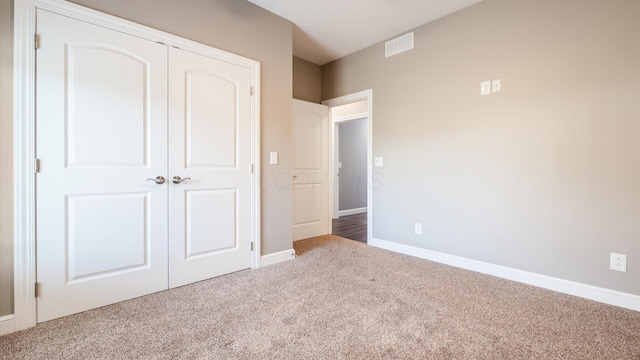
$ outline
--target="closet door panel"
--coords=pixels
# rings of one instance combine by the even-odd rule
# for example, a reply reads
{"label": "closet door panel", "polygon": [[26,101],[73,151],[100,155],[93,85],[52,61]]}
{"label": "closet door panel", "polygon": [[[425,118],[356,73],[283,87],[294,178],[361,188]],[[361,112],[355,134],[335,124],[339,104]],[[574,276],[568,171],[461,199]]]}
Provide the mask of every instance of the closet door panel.
{"label": "closet door panel", "polygon": [[[186,158],[186,168],[212,168],[235,167],[238,153],[236,138],[238,127],[237,93],[239,89],[237,84],[222,76],[199,70],[192,70],[185,73],[185,84],[186,88],[185,101],[186,112],[185,117],[186,122],[185,126],[186,138],[185,144]],[[215,149],[211,145],[215,143]]]}
{"label": "closet door panel", "polygon": [[42,43],[36,54],[36,152],[42,166],[36,177],[37,278],[41,291],[37,301],[38,318],[40,322],[166,289],[168,285],[167,236],[167,183],[159,184],[146,180],[167,175],[167,47],[162,45],[50,12],[38,9],[37,26]]}
{"label": "closet door panel", "polygon": [[[238,247],[236,230],[237,212],[237,191],[233,190],[185,190],[186,200],[186,211],[185,218],[189,220],[185,225],[185,239],[186,251],[185,258],[189,260],[198,257],[232,250]],[[217,241],[210,241],[212,235],[216,237]]]}
{"label": "closet door panel", "polygon": [[251,140],[250,69],[237,65],[171,47],[169,51],[169,173],[171,177],[178,176],[185,181],[170,184],[169,207],[170,230],[169,251],[169,286],[174,287],[248,268],[251,264],[250,254],[251,190]]}

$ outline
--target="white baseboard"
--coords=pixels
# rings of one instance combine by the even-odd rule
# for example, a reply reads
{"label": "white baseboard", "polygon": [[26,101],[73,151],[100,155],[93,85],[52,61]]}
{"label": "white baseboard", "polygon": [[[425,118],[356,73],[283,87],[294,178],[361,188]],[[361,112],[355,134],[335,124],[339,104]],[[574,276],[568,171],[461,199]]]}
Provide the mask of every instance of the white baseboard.
{"label": "white baseboard", "polygon": [[358,208],[346,210],[339,210],[338,213],[338,217],[352,215],[364,213],[368,212],[367,211],[367,207],[362,207],[364,208]]}
{"label": "white baseboard", "polygon": [[640,296],[562,279],[511,268],[443,253],[437,252],[416,247],[374,238],[368,241],[369,245],[383,249],[457,267],[514,281],[588,299],[633,310],[640,311]]}
{"label": "white baseboard", "polygon": [[4,316],[0,317],[0,336],[11,333],[15,331],[14,319],[14,315],[7,315],[9,316]]}
{"label": "white baseboard", "polygon": [[261,256],[260,261],[260,266],[262,267],[271,265],[286,261],[295,259],[295,252],[292,248],[287,250]]}

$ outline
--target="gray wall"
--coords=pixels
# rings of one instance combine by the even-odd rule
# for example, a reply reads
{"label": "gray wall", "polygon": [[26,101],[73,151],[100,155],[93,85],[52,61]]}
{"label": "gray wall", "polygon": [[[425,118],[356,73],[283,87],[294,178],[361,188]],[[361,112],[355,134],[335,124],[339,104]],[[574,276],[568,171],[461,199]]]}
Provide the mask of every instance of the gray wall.
{"label": "gray wall", "polygon": [[293,56],[293,98],[300,100],[317,103],[321,103],[321,67],[318,65],[300,58]]}
{"label": "gray wall", "polygon": [[12,55],[13,0],[0,0],[0,180],[0,306],[0,317],[13,313],[13,194],[13,167],[12,150],[13,142],[12,111],[13,103],[12,89],[13,79],[12,66],[13,62]]}
{"label": "gray wall", "polygon": [[362,119],[338,123],[339,142],[339,160],[342,166],[339,172],[339,210],[347,210],[367,207],[367,123],[366,119]]}
{"label": "gray wall", "polygon": [[[373,88],[373,155],[385,157],[373,198],[373,237],[381,239],[638,295],[640,292],[640,0],[488,0],[416,29],[414,50],[385,59],[383,42],[324,66],[322,82],[324,100],[366,89]],[[609,252],[628,254],[628,272],[609,271]],[[502,79],[502,92],[480,97],[480,81]],[[423,236],[414,235],[414,222],[423,223]]]}

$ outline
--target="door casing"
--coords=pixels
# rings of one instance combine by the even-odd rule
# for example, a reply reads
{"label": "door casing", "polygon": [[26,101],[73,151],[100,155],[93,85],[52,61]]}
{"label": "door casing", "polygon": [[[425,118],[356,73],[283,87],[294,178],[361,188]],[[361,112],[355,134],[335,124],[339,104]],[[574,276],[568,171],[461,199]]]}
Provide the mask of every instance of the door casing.
{"label": "door casing", "polygon": [[373,189],[374,185],[373,162],[372,130],[373,116],[373,90],[369,89],[323,101],[322,104],[326,105],[330,108],[365,100],[367,101],[367,114],[357,114],[353,119],[344,118],[340,119],[335,119],[331,118],[331,110],[330,115],[331,130],[329,134],[329,159],[332,159],[329,163],[329,190],[329,205],[328,209],[329,213],[329,228],[332,228],[333,213],[337,214],[338,203],[335,199],[335,195],[336,179],[335,175],[337,170],[335,161],[336,157],[335,151],[336,147],[335,128],[335,124],[342,120],[351,120],[366,116],[367,126],[367,226],[367,239],[373,239]]}

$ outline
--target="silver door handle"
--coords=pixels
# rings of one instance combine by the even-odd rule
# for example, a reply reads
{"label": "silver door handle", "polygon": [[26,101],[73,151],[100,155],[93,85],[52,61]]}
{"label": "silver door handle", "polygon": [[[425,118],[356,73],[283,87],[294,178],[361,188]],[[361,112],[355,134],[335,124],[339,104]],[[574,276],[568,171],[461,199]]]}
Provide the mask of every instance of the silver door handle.
{"label": "silver door handle", "polygon": [[166,179],[162,176],[158,176],[155,178],[148,178],[147,181],[153,181],[157,184],[159,185],[164,184],[165,180]]}
{"label": "silver door handle", "polygon": [[182,183],[182,182],[187,180],[191,180],[190,176],[183,179],[179,176],[174,176],[172,181],[174,184],[178,184]]}

